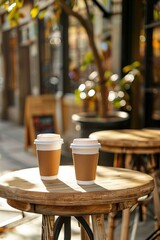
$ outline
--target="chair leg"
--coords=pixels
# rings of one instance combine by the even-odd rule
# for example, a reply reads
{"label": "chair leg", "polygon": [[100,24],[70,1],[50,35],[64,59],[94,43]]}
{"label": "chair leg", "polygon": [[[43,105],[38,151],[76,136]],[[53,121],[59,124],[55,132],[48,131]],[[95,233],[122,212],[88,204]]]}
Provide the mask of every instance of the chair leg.
{"label": "chair leg", "polygon": [[139,219],[139,206],[137,206],[136,210],[133,224],[132,229],[130,240],[135,240],[136,239],[136,235]]}
{"label": "chair leg", "polygon": [[[157,236],[158,237],[160,236],[160,228],[159,228],[153,232],[146,240],[157,240]],[[160,238],[158,238],[158,239],[159,239]]]}
{"label": "chair leg", "polygon": [[153,194],[154,207],[154,211],[157,223],[156,224],[156,228],[155,226],[156,230],[160,225],[160,199],[158,189],[156,177],[156,173],[155,173],[151,176],[153,176],[155,185],[154,187]]}
{"label": "chair leg", "polygon": [[118,153],[115,153],[114,156],[113,166],[116,167],[122,167],[123,159],[123,155]]}
{"label": "chair leg", "polygon": [[131,168],[132,154],[126,154],[125,159],[125,168],[130,169],[131,169]]}

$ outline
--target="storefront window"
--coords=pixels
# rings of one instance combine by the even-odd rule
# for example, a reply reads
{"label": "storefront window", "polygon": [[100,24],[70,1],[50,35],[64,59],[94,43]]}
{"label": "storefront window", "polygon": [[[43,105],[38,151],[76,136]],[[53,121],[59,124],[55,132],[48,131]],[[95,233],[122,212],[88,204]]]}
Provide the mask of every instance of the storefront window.
{"label": "storefront window", "polygon": [[40,71],[41,81],[41,93],[54,93],[58,91],[60,87],[61,77],[61,60],[62,62],[61,55],[61,32],[59,28],[54,25],[50,18],[46,18],[40,21],[40,63],[41,67]]}
{"label": "storefront window", "polygon": [[146,33],[146,72],[149,74],[146,74],[146,87],[147,85],[146,94],[146,113],[147,125],[152,126],[159,126],[160,120],[160,71],[159,67],[160,63],[160,1],[155,0],[151,2],[147,1],[147,14],[146,20],[147,24],[145,25]]}
{"label": "storefront window", "polygon": [[17,67],[18,61],[17,57],[18,45],[18,40],[17,33],[16,29],[14,29],[10,31],[9,38],[9,49],[10,55],[9,53],[8,69],[9,67],[8,76],[8,101],[10,106],[13,105],[14,105],[14,100],[15,92],[18,82],[17,84],[18,74],[17,70],[18,71]]}

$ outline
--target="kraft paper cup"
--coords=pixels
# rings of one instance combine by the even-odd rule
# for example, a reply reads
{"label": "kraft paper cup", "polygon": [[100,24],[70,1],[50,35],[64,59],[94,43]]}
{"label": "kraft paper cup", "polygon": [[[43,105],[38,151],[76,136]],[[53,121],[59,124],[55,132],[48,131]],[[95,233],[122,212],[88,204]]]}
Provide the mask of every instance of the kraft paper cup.
{"label": "kraft paper cup", "polygon": [[96,172],[98,163],[99,153],[99,149],[101,146],[96,139],[82,138],[77,138],[79,139],[74,139],[70,146],[72,150],[72,154],[75,170],[76,179],[78,184],[83,185],[89,185],[94,183],[96,178]]}
{"label": "kraft paper cup", "polygon": [[38,160],[39,168],[40,175],[42,180],[51,180],[56,179],[58,174],[60,162],[61,154],[61,149],[63,142],[63,138],[62,140],[59,134],[45,133],[43,134],[41,134],[37,135],[37,139],[35,139],[34,144],[36,144],[37,156]]}

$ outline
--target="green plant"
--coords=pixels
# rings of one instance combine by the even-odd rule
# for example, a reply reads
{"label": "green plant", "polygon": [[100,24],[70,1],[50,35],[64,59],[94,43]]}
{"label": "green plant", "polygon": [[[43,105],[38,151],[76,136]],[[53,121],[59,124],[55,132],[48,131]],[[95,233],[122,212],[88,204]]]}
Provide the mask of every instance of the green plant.
{"label": "green plant", "polygon": [[[140,64],[137,60],[131,64],[126,66],[122,69],[124,77],[120,78],[117,74],[115,74],[110,71],[106,71],[105,73],[107,80],[105,84],[104,83],[104,87],[108,89],[109,93],[108,97],[109,105],[109,111],[118,110],[123,110],[129,112],[132,110],[130,95],[132,85],[134,81],[137,76],[141,79],[141,74],[139,70]],[[97,92],[99,92],[99,86],[98,75],[96,71],[94,71],[89,74],[85,82],[84,79],[81,84],[79,86],[75,91],[75,93],[76,101],[83,104],[84,111],[96,112],[97,110]],[[83,71],[86,70],[87,66],[92,63],[93,63],[93,59],[90,56],[90,54],[87,54],[87,59],[82,66],[81,70]]]}

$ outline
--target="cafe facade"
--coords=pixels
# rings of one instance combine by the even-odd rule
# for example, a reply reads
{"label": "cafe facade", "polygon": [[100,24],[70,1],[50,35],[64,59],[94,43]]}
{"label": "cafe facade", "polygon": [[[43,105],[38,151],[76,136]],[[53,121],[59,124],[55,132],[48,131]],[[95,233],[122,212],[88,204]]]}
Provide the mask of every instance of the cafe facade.
{"label": "cafe facade", "polygon": [[[37,18],[33,20],[30,16],[30,10],[33,5],[33,1],[25,1],[25,6],[21,9],[25,16],[18,26],[12,27],[11,28],[5,12],[1,12],[1,34],[0,43],[1,47],[0,56],[0,96],[1,100],[0,109],[1,118],[13,121],[23,125],[24,119],[25,100],[28,95],[33,95],[50,94],[63,96],[70,93],[74,94],[74,91],[78,84],[76,80],[79,76],[79,71],[85,55],[89,48],[87,37],[81,25],[74,19],[63,13],[60,24],[53,24],[52,19],[53,14],[52,1],[48,1],[41,6],[41,10],[47,9],[46,15],[41,19]],[[159,35],[160,31],[159,24],[160,20],[159,16],[160,11],[159,7],[160,1],[118,0],[114,0],[103,6],[102,1],[91,1],[91,7],[94,8],[95,18],[95,36],[100,47],[103,48],[108,60],[107,65],[114,74],[122,75],[122,68],[138,60],[141,64],[141,72],[143,76],[143,83],[136,86],[140,89],[143,100],[140,107],[138,97],[134,94],[133,104],[139,109],[141,116],[141,127],[146,127],[160,126],[160,108],[159,110],[160,93],[159,89],[160,85],[159,70],[158,66],[159,58]],[[81,77],[86,78],[87,72]],[[83,5],[81,10],[83,11]]]}

